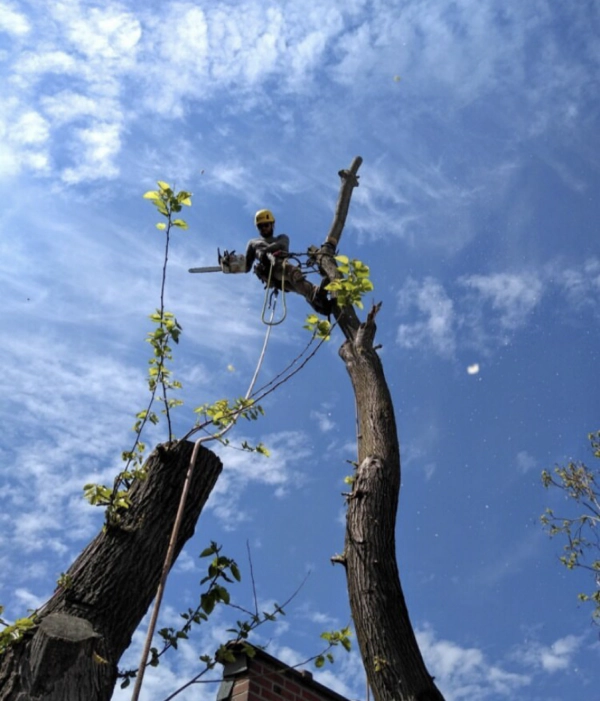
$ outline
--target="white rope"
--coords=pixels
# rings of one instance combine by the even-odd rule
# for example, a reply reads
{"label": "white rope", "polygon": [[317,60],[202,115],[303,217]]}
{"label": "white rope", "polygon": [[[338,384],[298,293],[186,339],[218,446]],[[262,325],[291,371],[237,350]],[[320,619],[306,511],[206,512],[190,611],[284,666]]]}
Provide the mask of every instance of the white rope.
{"label": "white rope", "polygon": [[[234,426],[239,416],[239,412],[232,419],[231,423],[218,434],[202,437],[196,440],[186,475],[174,524],[172,530],[168,547],[158,587],[153,610],[147,633],[131,701],[138,701],[143,681],[144,674],[152,640],[156,626],[168,575],[172,564],[177,539],[183,517],[185,505],[197,457],[201,444],[212,439],[219,439]],[[250,397],[263,364],[272,328],[276,324],[267,322],[267,328],[262,348],[255,371],[245,396],[246,401]],[[272,321],[275,310],[273,306],[270,322]]]}
{"label": "white rope", "polygon": [[275,326],[281,324],[285,319],[287,315],[287,308],[285,292],[285,263],[282,264],[282,275],[281,286],[283,310],[283,316],[278,321],[273,321],[276,301],[274,303],[270,321],[266,321],[265,316],[268,300],[272,274],[275,263],[272,261],[270,266],[266,289],[265,296],[261,318],[262,323],[268,326]]}

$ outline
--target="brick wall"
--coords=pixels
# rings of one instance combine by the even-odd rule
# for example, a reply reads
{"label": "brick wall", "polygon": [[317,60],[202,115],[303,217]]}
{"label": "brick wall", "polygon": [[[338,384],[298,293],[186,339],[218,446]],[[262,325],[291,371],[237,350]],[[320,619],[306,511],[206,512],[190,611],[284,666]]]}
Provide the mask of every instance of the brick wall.
{"label": "brick wall", "polygon": [[311,673],[290,668],[280,661],[261,650],[257,649],[254,657],[250,657],[241,652],[236,653],[236,661],[225,666],[223,672],[224,679],[217,697],[218,701],[348,701],[348,700],[314,680]]}

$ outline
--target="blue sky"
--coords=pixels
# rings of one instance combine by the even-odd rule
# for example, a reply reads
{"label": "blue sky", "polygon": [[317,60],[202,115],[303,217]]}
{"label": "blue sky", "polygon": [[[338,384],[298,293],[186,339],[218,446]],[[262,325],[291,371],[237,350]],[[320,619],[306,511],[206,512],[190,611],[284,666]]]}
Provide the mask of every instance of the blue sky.
{"label": "blue sky", "polygon": [[[0,270],[4,307],[0,457],[3,491],[0,537],[0,600],[12,618],[47,599],[57,578],[98,529],[102,516],[82,500],[82,485],[93,480],[110,483],[131,440],[130,426],[146,400],[147,316],[157,307],[163,245],[152,206],[140,196],[160,179],[194,192],[188,231],[173,236],[166,303],[184,328],[175,356],[175,373],[185,386],[175,428],[181,435],[193,422],[195,405],[245,393],[263,345],[262,287],[253,276],[188,275],[188,267],[215,264],[217,247],[243,251],[257,208],[270,207],[297,251],[322,242],[330,226],[338,190],[337,172],[359,154],[365,159],[340,249],[370,265],[375,289],[367,301],[383,301],[377,335],[397,414],[404,472],[397,532],[399,566],[411,616],[426,660],[448,700],[593,701],[600,681],[598,635],[575,597],[589,582],[559,567],[560,546],[542,533],[538,518],[546,506],[568,507],[541,487],[539,471],[571,458],[588,458],[587,432],[598,429],[597,371],[599,339],[600,255],[597,242],[599,167],[599,10],[595,3],[430,1],[182,2],[0,1],[1,100],[0,107]],[[202,571],[197,556],[210,540],[219,541],[247,574],[237,600],[252,603],[245,549],[250,543],[260,602],[282,601],[312,572],[285,619],[258,635],[270,653],[296,664],[319,650],[319,633],[349,623],[343,571],[328,560],[343,547],[343,479],[354,456],[354,406],[336,335],[303,372],[266,400],[260,423],[238,427],[235,439],[262,440],[273,452],[270,460],[230,450],[223,453],[225,469],[197,530],[171,577],[162,619],[167,625],[192,603]],[[195,673],[197,657],[223,639],[230,619],[222,611],[181,652],[147,675],[144,699],[161,699]],[[261,377],[268,381],[306,344],[305,303],[289,294],[287,320],[273,332]],[[350,698],[364,698],[364,681],[356,651],[315,676]],[[214,699],[215,689],[203,687],[179,698]],[[135,636],[129,662],[136,665],[145,626]],[[164,441],[167,429],[160,425],[147,442]]]}

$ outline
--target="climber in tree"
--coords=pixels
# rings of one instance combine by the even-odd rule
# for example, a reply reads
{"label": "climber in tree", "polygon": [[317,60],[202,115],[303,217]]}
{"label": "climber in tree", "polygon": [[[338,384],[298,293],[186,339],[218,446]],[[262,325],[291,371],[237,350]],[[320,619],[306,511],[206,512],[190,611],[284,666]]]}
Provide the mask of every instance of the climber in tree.
{"label": "climber in tree", "polygon": [[255,224],[261,236],[251,239],[248,243],[245,256],[246,273],[250,271],[254,262],[258,261],[254,271],[264,284],[268,284],[270,279],[271,286],[277,289],[281,286],[281,281],[284,280],[286,289],[290,289],[306,298],[309,303],[317,313],[327,315],[331,314],[331,303],[324,288],[312,284],[305,278],[300,269],[286,260],[289,253],[289,237],[285,234],[274,235],[275,219],[271,210],[263,209],[257,212],[255,216]]}

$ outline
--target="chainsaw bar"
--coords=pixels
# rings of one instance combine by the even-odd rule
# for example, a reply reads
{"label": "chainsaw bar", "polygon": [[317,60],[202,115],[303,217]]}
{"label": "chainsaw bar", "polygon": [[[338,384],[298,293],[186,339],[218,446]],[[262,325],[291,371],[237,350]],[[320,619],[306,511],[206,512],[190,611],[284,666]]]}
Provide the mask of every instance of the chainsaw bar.
{"label": "chainsaw bar", "polygon": [[199,273],[218,272],[222,272],[221,266],[209,266],[207,267],[201,267],[191,268],[187,271],[190,273]]}

